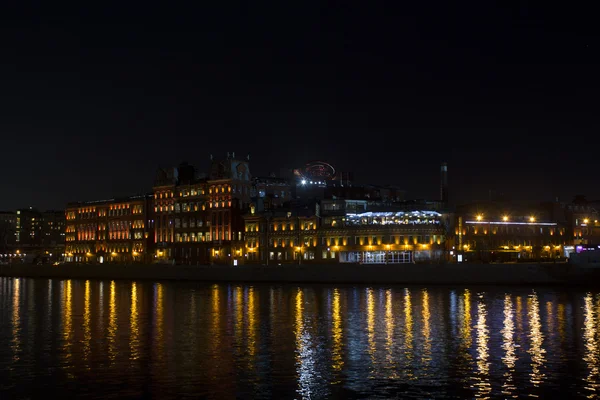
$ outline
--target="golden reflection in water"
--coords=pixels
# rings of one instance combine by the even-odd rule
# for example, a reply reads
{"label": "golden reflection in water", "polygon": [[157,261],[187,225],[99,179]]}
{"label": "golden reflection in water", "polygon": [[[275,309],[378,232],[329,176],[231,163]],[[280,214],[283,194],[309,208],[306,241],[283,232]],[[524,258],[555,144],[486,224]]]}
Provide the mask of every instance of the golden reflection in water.
{"label": "golden reflection in water", "polygon": [[244,336],[242,331],[243,327],[243,311],[242,307],[243,305],[243,301],[242,297],[243,295],[243,291],[241,286],[236,286],[234,289],[234,298],[233,296],[235,314],[234,333],[234,337],[236,344],[236,352],[244,347],[241,344],[242,339]]}
{"label": "golden reflection in water", "polygon": [[86,279],[85,283],[84,304],[83,327],[84,342],[83,343],[83,354],[86,364],[87,369],[91,368],[90,367],[89,358],[90,354],[91,338],[91,313],[90,308],[91,296],[90,281]]}
{"label": "golden reflection in water", "polygon": [[256,353],[256,319],[255,298],[257,294],[253,287],[249,287],[248,292],[247,314],[248,316],[248,352],[251,357],[254,357]]}
{"label": "golden reflection in water", "polygon": [[516,319],[517,337],[521,337],[523,333],[523,310],[522,297],[517,295],[516,300],[516,309],[515,313]]}
{"label": "golden reflection in water", "polygon": [[367,324],[368,346],[368,351],[371,358],[372,366],[374,366],[375,360],[375,322],[374,301],[373,288],[367,288]]}
{"label": "golden reflection in water", "polygon": [[13,278],[13,286],[12,319],[11,323],[12,327],[12,341],[11,346],[13,353],[13,361],[18,361],[20,357],[19,355],[21,348],[20,332],[21,328],[20,309],[20,294],[21,278]]}
{"label": "golden reflection in water", "polygon": [[[409,289],[405,287],[404,294],[404,336],[405,340],[404,347],[406,362],[407,366],[411,366],[414,353],[413,350],[413,323],[412,308],[411,295]],[[410,379],[414,379],[415,377],[411,369],[407,367],[407,377]]]}
{"label": "golden reflection in water", "polygon": [[430,309],[430,301],[429,294],[427,289],[422,289],[422,326],[423,346],[422,361],[428,364],[431,360],[431,341],[430,316],[431,318]]}
{"label": "golden reflection in water", "polygon": [[219,331],[220,321],[220,294],[219,287],[216,283],[212,287],[211,299],[212,307],[212,313],[211,328],[210,343],[212,343],[212,354],[216,354],[217,351],[220,347],[221,336]]}
{"label": "golden reflection in water", "polygon": [[476,379],[477,383],[475,385],[478,390],[475,397],[488,399],[491,391],[491,386],[489,376],[489,349],[488,345],[489,337],[489,330],[487,326],[487,312],[483,294],[479,294],[477,306],[477,323],[476,327],[477,341],[477,374]]}
{"label": "golden reflection in water", "polygon": [[130,348],[131,360],[137,360],[139,357],[139,351],[140,337],[138,315],[138,306],[137,285],[133,281],[131,291],[131,300],[130,323]]}
{"label": "golden reflection in water", "polygon": [[528,297],[529,313],[528,312],[530,332],[529,331],[530,343],[530,348],[528,351],[531,357],[532,371],[530,375],[532,384],[537,387],[541,384],[545,376],[541,370],[545,360],[543,345],[543,335],[541,331],[541,324],[539,302],[537,294],[535,292]]}
{"label": "golden reflection in water", "polygon": [[563,303],[559,303],[557,307],[558,330],[561,343],[565,343],[564,342],[566,338],[566,308],[564,304]]}
{"label": "golden reflection in water", "polygon": [[48,311],[48,316],[50,317],[52,314],[52,298],[53,292],[52,285],[52,281],[50,278],[48,281],[48,297],[47,301]]}
{"label": "golden reflection in water", "polygon": [[502,389],[503,394],[510,397],[518,397],[515,393],[516,388],[514,380],[515,367],[517,359],[515,348],[514,333],[514,316],[511,296],[506,293],[504,301],[504,315],[503,328],[501,332],[503,341],[502,347],[504,351],[504,355],[502,360],[507,370],[504,375],[505,378]]}
{"label": "golden reflection in water", "polygon": [[116,286],[115,281],[111,281],[110,285],[109,304],[109,314],[108,319],[109,319],[107,339],[108,343],[108,355],[110,360],[114,361],[116,357],[116,349],[115,344],[117,327],[116,312]]}
{"label": "golden reflection in water", "polygon": [[598,379],[599,374],[598,361],[598,342],[596,336],[596,322],[597,317],[594,311],[592,295],[589,292],[584,299],[584,318],[583,337],[585,349],[585,353],[583,358],[586,363],[589,373],[584,379],[586,383],[585,389],[590,392],[587,398],[596,398],[598,397],[597,393],[599,388]]}
{"label": "golden reflection in water", "polygon": [[313,394],[311,390],[312,376],[314,368],[314,361],[310,345],[310,333],[305,329],[304,320],[304,295],[302,289],[299,288],[296,294],[295,301],[295,327],[296,349],[296,357],[297,375],[299,388],[296,391],[304,398],[312,398]]}
{"label": "golden reflection in water", "polygon": [[[464,348],[468,349],[471,345],[472,341],[471,334],[471,294],[469,290],[465,289],[464,295],[463,318],[461,331],[461,335]],[[465,354],[469,354],[466,351]]]}
{"label": "golden reflection in water", "polygon": [[63,340],[64,342],[63,349],[65,357],[65,364],[68,368],[71,364],[72,352],[73,331],[72,320],[72,281],[68,279],[65,283],[65,286],[63,302],[63,310],[62,314],[63,318]]}
{"label": "golden reflection in water", "polygon": [[164,295],[163,291],[164,291],[162,283],[156,283],[156,315],[157,337],[157,342],[159,343],[159,347],[162,349],[164,344],[163,341],[164,334],[163,330],[164,324]]}
{"label": "golden reflection in water", "polygon": [[394,329],[395,325],[394,321],[393,306],[392,289],[387,289],[385,293],[386,304],[385,307],[385,315],[386,337],[386,345],[387,353],[386,357],[392,372],[391,378],[396,378],[395,367],[396,364],[394,354]]}
{"label": "golden reflection in water", "polygon": [[335,371],[340,371],[343,369],[344,363],[342,355],[342,347],[343,333],[341,324],[340,295],[339,289],[335,288],[333,291],[332,304],[332,337],[333,341],[332,356],[332,369]]}
{"label": "golden reflection in water", "polygon": [[546,304],[546,319],[547,331],[549,335],[554,334],[555,327],[553,303],[551,301],[547,301]]}

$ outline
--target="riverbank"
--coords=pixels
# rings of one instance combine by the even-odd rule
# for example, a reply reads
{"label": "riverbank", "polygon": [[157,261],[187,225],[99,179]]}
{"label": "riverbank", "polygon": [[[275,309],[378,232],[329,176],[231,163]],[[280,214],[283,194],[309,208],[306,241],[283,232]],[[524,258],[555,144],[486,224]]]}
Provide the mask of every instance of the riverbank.
{"label": "riverbank", "polygon": [[384,265],[330,265],[242,266],[198,266],[146,265],[68,264],[56,266],[44,265],[0,265],[0,276],[18,277],[73,279],[157,280],[185,280],[215,282],[332,283],[411,284],[437,284],[550,285],[593,285],[600,281],[600,268],[587,268],[567,263],[521,264],[406,264]]}

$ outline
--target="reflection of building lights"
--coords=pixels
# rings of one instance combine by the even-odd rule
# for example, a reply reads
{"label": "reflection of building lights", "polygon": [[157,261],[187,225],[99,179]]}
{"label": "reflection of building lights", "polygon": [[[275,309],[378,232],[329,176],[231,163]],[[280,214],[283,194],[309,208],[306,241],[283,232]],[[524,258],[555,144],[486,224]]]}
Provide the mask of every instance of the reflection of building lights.
{"label": "reflection of building lights", "polygon": [[514,327],[512,303],[511,295],[506,294],[504,302],[504,326],[502,330],[503,343],[502,347],[505,352],[504,357],[502,357],[503,362],[507,368],[507,371],[504,375],[506,379],[503,385],[503,390],[505,394],[509,395],[512,391],[516,390],[516,386],[514,384],[514,375],[516,362],[517,358],[515,349],[516,349],[514,338]]}
{"label": "reflection of building lights", "polygon": [[404,339],[405,357],[407,364],[406,368],[408,377],[412,377],[412,360],[414,356],[413,347],[413,323],[412,308],[411,295],[409,289],[405,287],[404,294]]}
{"label": "reflection of building lights", "polygon": [[478,315],[476,328],[477,338],[477,362],[479,381],[476,385],[479,389],[480,392],[478,397],[487,398],[487,396],[491,390],[491,385],[489,381],[489,348],[488,344],[489,336],[489,331],[486,320],[487,312],[482,293],[479,296],[477,308]]}
{"label": "reflection of building lights", "polygon": [[531,377],[530,382],[536,386],[539,386],[542,382],[545,376],[541,369],[546,360],[544,355],[545,351],[542,346],[544,338],[541,327],[541,321],[538,297],[536,292],[529,296],[528,303],[530,309],[528,315],[530,322],[530,330],[529,334],[530,340],[530,348],[528,351],[531,357],[532,367]]}
{"label": "reflection of building lights", "polygon": [[[589,292],[585,297],[584,314],[585,318],[584,323],[584,334],[583,334],[585,349],[584,361],[586,362],[589,373],[585,379],[587,386],[585,389],[595,394],[600,385],[597,382],[599,373],[597,352],[598,354],[598,342],[596,338],[596,318],[592,296]],[[587,397],[592,399],[592,396]]]}
{"label": "reflection of building lights", "polygon": [[332,329],[331,327],[333,341],[332,352],[332,368],[336,371],[341,371],[344,364],[343,358],[342,341],[343,334],[341,318],[340,299],[340,294],[339,289],[335,288],[333,292],[332,305]]}

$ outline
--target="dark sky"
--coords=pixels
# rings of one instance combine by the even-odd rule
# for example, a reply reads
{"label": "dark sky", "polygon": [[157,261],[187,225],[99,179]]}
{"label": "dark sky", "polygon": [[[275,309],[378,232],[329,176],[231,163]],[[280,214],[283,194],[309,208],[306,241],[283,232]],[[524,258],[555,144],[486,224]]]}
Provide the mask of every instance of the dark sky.
{"label": "dark sky", "polygon": [[279,2],[211,2],[223,5],[191,8],[164,4],[121,2],[116,8],[56,8],[4,9],[0,15],[2,54],[0,61],[1,210],[20,207],[63,208],[67,201],[99,199],[150,191],[156,168],[175,165],[184,160],[207,170],[210,155],[251,154],[251,170],[256,176],[316,159],[327,160],[341,170],[353,170],[358,181],[395,184],[407,189],[409,197],[438,197],[440,162],[449,162],[451,194],[455,201],[487,198],[490,189],[518,200],[570,199],[577,193],[600,199],[598,144],[599,42],[593,10],[562,2],[553,9],[551,3],[508,5],[498,2],[389,2],[392,6],[376,2]]}

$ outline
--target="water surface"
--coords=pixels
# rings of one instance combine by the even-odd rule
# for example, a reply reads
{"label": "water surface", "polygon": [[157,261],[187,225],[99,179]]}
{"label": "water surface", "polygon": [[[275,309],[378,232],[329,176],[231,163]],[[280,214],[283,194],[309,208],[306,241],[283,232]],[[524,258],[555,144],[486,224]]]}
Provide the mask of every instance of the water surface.
{"label": "water surface", "polygon": [[64,396],[82,398],[279,398],[492,398],[529,397],[596,398],[599,387],[600,293],[541,288],[442,287],[204,284],[200,283],[100,281],[0,278],[0,398]]}

